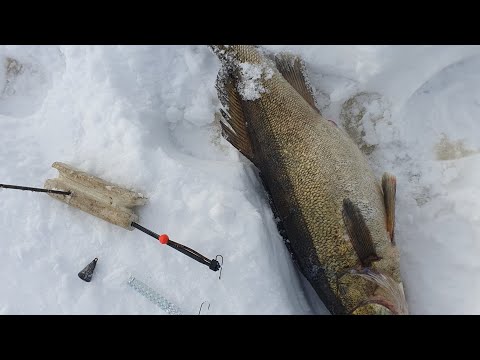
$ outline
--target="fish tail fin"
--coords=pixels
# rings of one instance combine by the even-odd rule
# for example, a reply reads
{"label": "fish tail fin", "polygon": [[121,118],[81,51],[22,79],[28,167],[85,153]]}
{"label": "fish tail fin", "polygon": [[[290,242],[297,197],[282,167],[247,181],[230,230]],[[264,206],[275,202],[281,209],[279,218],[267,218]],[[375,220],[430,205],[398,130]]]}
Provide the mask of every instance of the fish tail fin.
{"label": "fish tail fin", "polygon": [[235,62],[236,56],[235,51],[235,47],[230,45],[208,45],[208,46],[218,58],[222,63],[224,65],[232,64]]}
{"label": "fish tail fin", "polygon": [[220,71],[217,77],[216,87],[218,93],[218,97],[224,108],[220,110],[220,122],[223,137],[253,163],[254,161],[253,147],[249,135],[241,99],[236,86],[236,80],[231,71],[224,67]]}
{"label": "fish tail fin", "polygon": [[219,59],[223,65],[234,65],[240,63],[255,63],[259,64],[264,62],[267,57],[264,50],[260,46],[252,45],[207,45]]}

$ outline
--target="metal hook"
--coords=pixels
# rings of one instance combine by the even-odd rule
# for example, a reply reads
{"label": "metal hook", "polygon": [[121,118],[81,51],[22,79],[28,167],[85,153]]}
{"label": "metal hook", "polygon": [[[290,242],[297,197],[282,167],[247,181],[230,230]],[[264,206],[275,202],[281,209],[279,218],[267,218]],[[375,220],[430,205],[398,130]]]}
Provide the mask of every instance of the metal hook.
{"label": "metal hook", "polygon": [[[202,303],[199,310],[198,315],[202,314],[201,313],[202,308],[204,303],[205,303],[208,301],[206,301],[202,302]],[[207,310],[211,309],[210,308],[210,303],[208,302],[208,306]]]}
{"label": "metal hook", "polygon": [[219,281],[221,278],[223,263],[223,256],[221,255],[217,255],[215,259],[218,262],[217,258],[220,257],[221,257],[220,271],[219,276]]}

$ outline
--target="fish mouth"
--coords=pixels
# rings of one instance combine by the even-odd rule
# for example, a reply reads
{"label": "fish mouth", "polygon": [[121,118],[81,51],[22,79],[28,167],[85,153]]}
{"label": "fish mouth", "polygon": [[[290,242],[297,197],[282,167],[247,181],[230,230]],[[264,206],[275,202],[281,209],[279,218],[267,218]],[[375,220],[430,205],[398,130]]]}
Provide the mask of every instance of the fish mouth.
{"label": "fish mouth", "polygon": [[402,282],[398,283],[389,276],[375,271],[370,268],[362,268],[361,270],[355,269],[350,269],[344,273],[344,275],[348,274],[354,276],[358,276],[377,285],[377,289],[374,295],[367,299],[361,302],[350,311],[350,314],[362,314],[368,305],[373,305],[366,313],[383,314],[386,310],[394,315],[409,315],[408,308]]}

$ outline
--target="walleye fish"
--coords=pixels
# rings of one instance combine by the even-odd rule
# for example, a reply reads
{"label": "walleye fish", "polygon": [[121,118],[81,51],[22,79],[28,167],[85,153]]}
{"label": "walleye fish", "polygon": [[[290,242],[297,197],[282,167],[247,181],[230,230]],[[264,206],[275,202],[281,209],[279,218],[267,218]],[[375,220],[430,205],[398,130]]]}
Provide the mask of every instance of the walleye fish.
{"label": "walleye fish", "polygon": [[409,314],[399,267],[399,252],[394,242],[396,178],[388,173],[384,174],[381,182],[376,179],[366,159],[357,146],[343,129],[321,116],[304,70],[304,63],[299,57],[284,53],[273,56],[257,46],[233,45],[211,45],[222,64],[216,83],[219,98],[224,108],[220,110],[222,133],[227,140],[257,167],[265,187],[271,198],[273,212],[280,220],[294,257],[301,271],[332,314]]}

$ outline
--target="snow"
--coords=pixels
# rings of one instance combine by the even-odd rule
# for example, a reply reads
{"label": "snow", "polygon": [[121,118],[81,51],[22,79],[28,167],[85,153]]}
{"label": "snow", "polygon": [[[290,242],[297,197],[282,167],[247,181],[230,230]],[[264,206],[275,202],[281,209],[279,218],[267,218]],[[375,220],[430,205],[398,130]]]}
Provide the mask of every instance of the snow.
{"label": "snow", "polygon": [[254,64],[246,63],[239,63],[240,73],[240,80],[238,84],[238,91],[243,100],[252,101],[260,98],[262,94],[267,91],[263,85],[263,82],[270,79],[273,75],[273,72],[271,68],[267,68],[263,65]]}
{"label": "snow", "polygon": [[[213,114],[219,105],[214,86],[220,61],[204,46],[0,46],[0,183],[42,187],[45,180],[58,176],[50,164],[60,160],[111,182],[145,194],[150,201],[137,209],[141,225],[190,247],[212,259],[219,253],[225,258],[222,276],[202,265],[137,230],[131,232],[105,222],[43,194],[0,188],[0,282],[0,314],[168,314],[127,285],[132,275],[186,313],[197,314],[203,301],[211,305],[206,314],[323,314],[328,313],[293,264],[280,235],[256,171],[221,135]],[[480,70],[480,46],[265,46],[272,51],[287,50],[302,54],[321,112],[352,133],[379,176],[386,170],[398,176],[396,241],[401,253],[401,269],[411,314],[480,314],[480,187]],[[82,282],[76,274],[97,256],[99,260],[91,283]]]}

